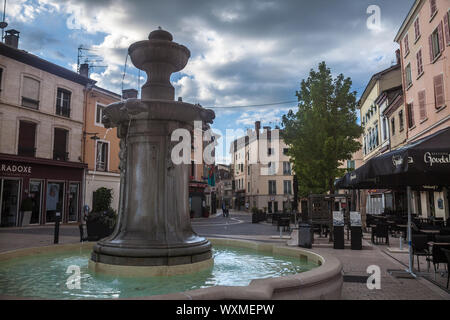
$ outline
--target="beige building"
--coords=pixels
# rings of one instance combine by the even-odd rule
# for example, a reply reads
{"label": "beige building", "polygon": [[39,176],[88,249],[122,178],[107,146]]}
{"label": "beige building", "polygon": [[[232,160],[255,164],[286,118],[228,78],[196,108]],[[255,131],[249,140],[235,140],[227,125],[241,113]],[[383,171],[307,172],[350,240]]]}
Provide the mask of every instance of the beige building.
{"label": "beige building", "polygon": [[[11,29],[5,38],[5,43],[0,43],[0,212],[0,226],[15,226],[53,223],[59,216],[63,223],[80,222],[84,171],[86,166],[82,160],[82,151],[85,88],[94,85],[94,81],[38,57],[25,51],[18,49],[18,33]],[[29,197],[33,203],[31,216],[22,214],[20,207],[23,200]]]}
{"label": "beige building", "polygon": [[235,194],[234,201],[234,207],[241,210],[245,209],[249,210],[254,207],[265,210],[269,213],[277,212],[287,210],[291,207],[293,200],[293,175],[289,158],[287,155],[288,147],[280,137],[280,129],[277,128],[273,130],[269,127],[264,127],[262,133],[260,129],[260,122],[255,122],[255,130],[248,130],[247,135],[235,140],[231,146],[232,164]]}

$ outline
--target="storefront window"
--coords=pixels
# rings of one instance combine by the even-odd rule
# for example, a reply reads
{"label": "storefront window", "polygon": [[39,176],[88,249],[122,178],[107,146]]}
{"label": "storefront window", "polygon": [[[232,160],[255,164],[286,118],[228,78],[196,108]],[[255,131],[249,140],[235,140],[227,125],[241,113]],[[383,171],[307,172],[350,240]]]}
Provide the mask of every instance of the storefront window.
{"label": "storefront window", "polygon": [[4,179],[0,180],[1,184],[1,191],[0,195],[1,199],[1,206],[0,208],[1,212],[0,225],[3,227],[11,227],[16,226],[17,220],[17,216],[19,205],[19,200],[20,180],[12,179]]}
{"label": "storefront window", "polygon": [[69,188],[69,207],[68,220],[69,222],[78,221],[78,217],[79,197],[79,184],[77,183],[70,183]]}
{"label": "storefront window", "polygon": [[55,218],[56,212],[63,214],[63,210],[64,188],[64,182],[48,182],[47,186],[46,207],[46,222],[55,222]]}
{"label": "storefront window", "polygon": [[33,204],[31,217],[30,222],[30,224],[37,224],[40,222],[41,208],[42,186],[42,181],[35,180],[35,181],[31,180],[29,188],[30,188],[29,193],[30,196]]}

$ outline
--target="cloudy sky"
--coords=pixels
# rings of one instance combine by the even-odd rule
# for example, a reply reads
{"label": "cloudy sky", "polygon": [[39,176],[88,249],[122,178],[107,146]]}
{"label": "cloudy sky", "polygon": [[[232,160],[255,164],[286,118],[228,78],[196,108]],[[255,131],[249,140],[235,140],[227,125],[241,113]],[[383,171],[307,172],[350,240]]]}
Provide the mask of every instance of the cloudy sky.
{"label": "cloudy sky", "polygon": [[[94,49],[91,53],[100,56],[104,61],[96,64],[108,67],[92,69],[91,76],[102,87],[118,93],[124,88],[138,88],[138,71],[128,60],[125,77],[122,77],[128,48],[135,41],[147,39],[148,34],[159,26],[172,33],[175,41],[188,47],[191,52],[191,57],[185,69],[171,77],[176,90],[176,97],[181,96],[185,102],[199,103],[216,111],[216,119],[213,128],[225,133],[226,129],[251,128],[255,120],[261,120],[263,125],[277,125],[281,120],[281,116],[296,105],[295,93],[302,79],[307,78],[310,68],[317,68],[318,62],[325,60],[335,75],[341,73],[352,78],[354,90],[361,94],[372,74],[390,66],[395,59],[395,50],[399,47],[392,41],[414,1],[410,0],[245,0],[71,0],[7,0],[6,19],[9,27],[21,31],[20,48],[70,69],[76,70],[77,60],[77,49],[80,45]],[[377,12],[372,10],[373,6],[378,6],[380,20],[373,20]],[[146,76],[142,71],[140,84],[145,83]],[[0,7],[3,12],[3,0],[0,0]]]}

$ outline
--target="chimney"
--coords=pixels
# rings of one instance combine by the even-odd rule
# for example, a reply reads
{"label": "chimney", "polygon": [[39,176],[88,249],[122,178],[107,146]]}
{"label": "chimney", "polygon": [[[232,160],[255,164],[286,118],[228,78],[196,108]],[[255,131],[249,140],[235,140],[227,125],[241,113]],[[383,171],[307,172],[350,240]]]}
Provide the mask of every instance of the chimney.
{"label": "chimney", "polygon": [[135,89],[124,89],[122,92],[122,97],[124,100],[132,98],[137,98],[138,96],[138,91]]}
{"label": "chimney", "polygon": [[84,64],[80,64],[79,73],[81,75],[85,77],[89,78],[89,65],[86,63],[82,63]]}
{"label": "chimney", "polygon": [[257,139],[259,139],[260,130],[261,126],[261,122],[260,121],[256,121],[255,124],[255,128]]}
{"label": "chimney", "polygon": [[396,55],[396,61],[397,65],[400,65],[400,49],[398,49],[395,51]]}
{"label": "chimney", "polygon": [[15,48],[18,48],[19,34],[20,32],[16,30],[12,29],[5,31],[5,35],[4,40],[5,38],[5,44],[6,44]]}

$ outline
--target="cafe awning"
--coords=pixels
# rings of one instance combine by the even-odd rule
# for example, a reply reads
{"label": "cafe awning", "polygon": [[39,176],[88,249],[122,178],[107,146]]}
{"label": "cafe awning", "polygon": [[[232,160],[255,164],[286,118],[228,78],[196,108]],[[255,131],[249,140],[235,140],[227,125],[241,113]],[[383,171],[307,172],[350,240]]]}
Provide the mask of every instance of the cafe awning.
{"label": "cafe awning", "polygon": [[336,188],[342,189],[392,188],[409,186],[419,188],[425,186],[450,186],[450,126],[433,134],[394,150],[370,159],[364,165],[353,171],[336,181]]}

